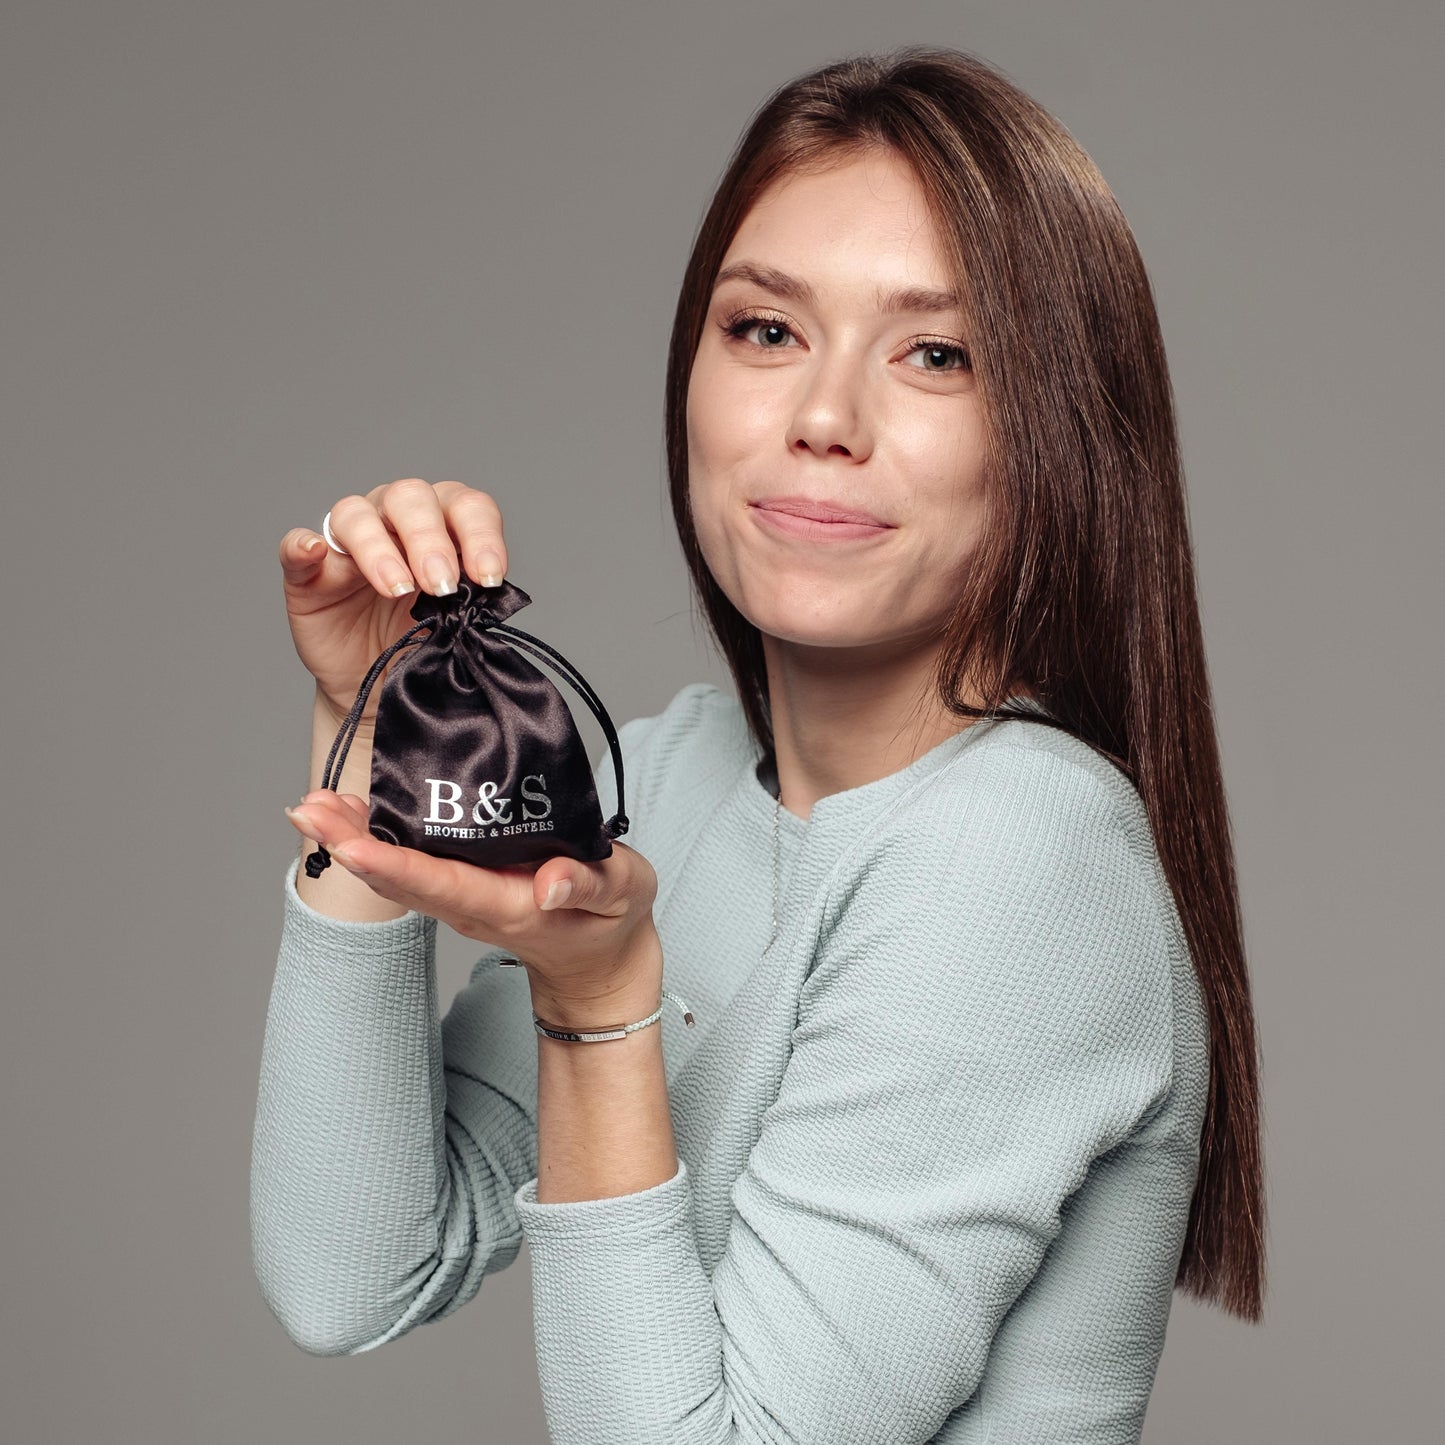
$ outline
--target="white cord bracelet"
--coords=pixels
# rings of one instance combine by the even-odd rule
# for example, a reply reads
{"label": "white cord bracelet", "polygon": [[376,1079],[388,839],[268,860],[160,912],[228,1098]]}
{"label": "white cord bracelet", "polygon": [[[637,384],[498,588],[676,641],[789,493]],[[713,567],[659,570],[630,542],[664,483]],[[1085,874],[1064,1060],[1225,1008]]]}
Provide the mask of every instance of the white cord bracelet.
{"label": "white cord bracelet", "polygon": [[[648,1017],[630,1024],[621,1024],[593,1030],[573,1030],[559,1029],[545,1023],[534,1011],[532,1015],[536,1033],[561,1041],[589,1043],[624,1038],[629,1034],[658,1022],[664,1009],[660,1003],[658,1009]],[[692,1028],[695,1024],[694,1015],[682,999],[667,990],[662,990],[662,999],[671,1000],[682,1009],[686,1026]],[[500,967],[522,967],[521,960],[509,957],[497,960]]]}

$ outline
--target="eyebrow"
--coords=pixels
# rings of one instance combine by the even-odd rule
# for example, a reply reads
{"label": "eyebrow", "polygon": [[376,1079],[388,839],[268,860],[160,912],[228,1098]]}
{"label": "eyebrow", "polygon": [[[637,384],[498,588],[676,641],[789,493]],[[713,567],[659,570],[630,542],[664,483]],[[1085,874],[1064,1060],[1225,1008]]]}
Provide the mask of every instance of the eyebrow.
{"label": "eyebrow", "polygon": [[[748,261],[739,261],[724,267],[718,272],[714,285],[714,292],[730,280],[745,280],[786,299],[808,305],[815,305],[816,297],[812,287],[807,282],[775,268]],[[939,313],[961,309],[961,299],[956,293],[925,287],[907,287],[875,294],[879,310],[886,314],[905,313]]]}

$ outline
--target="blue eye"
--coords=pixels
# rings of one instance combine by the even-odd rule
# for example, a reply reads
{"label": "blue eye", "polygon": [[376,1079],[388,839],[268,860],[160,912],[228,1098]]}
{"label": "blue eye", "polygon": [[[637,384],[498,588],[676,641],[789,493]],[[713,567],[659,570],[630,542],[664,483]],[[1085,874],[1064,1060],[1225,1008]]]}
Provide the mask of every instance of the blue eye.
{"label": "blue eye", "polygon": [[[746,333],[759,328],[788,336],[794,335],[784,319],[762,313],[746,312],[730,317],[720,324],[726,338],[760,349],[788,349],[784,346],[745,341]],[[957,365],[939,367],[923,366],[915,369],[941,374],[957,371],[971,370],[971,359],[967,349],[955,343],[933,338],[921,337],[909,343],[908,354],[921,350],[936,355],[940,354],[957,360]]]}
{"label": "blue eye", "polygon": [[[760,326],[791,335],[791,332],[785,323],[775,318],[759,315],[745,314],[730,319],[722,325],[727,337],[740,340],[749,331]],[[760,345],[760,349],[784,349],[779,347]]]}
{"label": "blue eye", "polygon": [[931,353],[940,353],[958,358],[959,365],[952,367],[943,367],[939,368],[925,367],[918,369],[946,371],[971,369],[971,359],[967,350],[955,344],[925,339],[913,343],[910,348],[910,352],[920,350]]}

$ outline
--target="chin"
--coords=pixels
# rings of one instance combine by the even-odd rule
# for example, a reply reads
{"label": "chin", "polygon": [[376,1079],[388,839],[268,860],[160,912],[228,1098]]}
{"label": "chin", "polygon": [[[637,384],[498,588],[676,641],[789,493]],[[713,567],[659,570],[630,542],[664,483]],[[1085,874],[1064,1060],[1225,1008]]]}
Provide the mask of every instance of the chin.
{"label": "chin", "polygon": [[867,645],[872,639],[867,636],[868,618],[852,619],[840,609],[837,613],[820,617],[816,610],[773,606],[750,610],[739,609],[762,633],[792,645],[831,648]]}

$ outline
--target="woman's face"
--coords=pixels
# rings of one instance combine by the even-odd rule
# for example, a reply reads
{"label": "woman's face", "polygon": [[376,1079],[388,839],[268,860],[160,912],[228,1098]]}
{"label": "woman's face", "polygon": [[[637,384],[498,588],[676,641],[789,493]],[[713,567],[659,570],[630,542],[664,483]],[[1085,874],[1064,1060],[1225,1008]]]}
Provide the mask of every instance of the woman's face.
{"label": "woman's face", "polygon": [[[935,646],[981,529],[982,423],[961,312],[952,301],[935,310],[920,293],[903,299],[904,309],[889,309],[889,292],[950,291],[950,281],[921,189],[906,163],[890,152],[876,152],[816,175],[790,174],[764,193],[743,221],[723,261],[689,383],[687,410],[690,500],[701,551],[717,583],[741,613],[766,634],[792,643],[833,648],[872,648],[882,660],[908,646]],[[789,498],[860,511],[875,521],[862,527],[779,518],[776,499]],[[759,274],[727,275],[745,264]]]}

